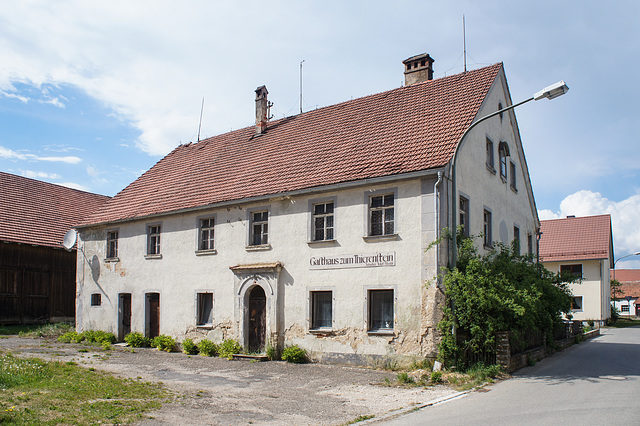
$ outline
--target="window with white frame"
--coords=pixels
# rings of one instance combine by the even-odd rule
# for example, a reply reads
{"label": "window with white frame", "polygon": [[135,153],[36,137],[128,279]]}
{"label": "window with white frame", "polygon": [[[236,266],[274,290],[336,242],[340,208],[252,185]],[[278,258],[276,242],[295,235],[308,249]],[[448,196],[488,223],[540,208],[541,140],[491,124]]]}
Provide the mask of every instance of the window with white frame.
{"label": "window with white frame", "polygon": [[332,291],[311,291],[311,329],[323,329],[332,328],[333,320],[333,303]]}
{"label": "window with white frame", "polygon": [[486,165],[488,169],[494,173],[495,173],[494,162],[494,146],[493,141],[491,141],[488,137],[486,140]]}
{"label": "window with white frame", "polygon": [[463,196],[460,196],[459,201],[459,226],[462,227],[462,233],[464,237],[469,237],[470,233],[469,226],[469,200]]}
{"label": "window with white frame", "polygon": [[483,215],[483,225],[484,247],[492,247],[492,213],[488,210],[485,209]]}
{"label": "window with white frame", "polygon": [[630,312],[630,308],[629,304],[624,304],[619,307],[621,308],[620,310],[621,312],[626,313]]}
{"label": "window with white frame", "polygon": [[582,278],[583,270],[583,268],[582,264],[568,264],[566,265],[561,265],[560,268],[560,272],[563,273],[567,272],[578,278]]}
{"label": "window with white frame", "polygon": [[334,239],[334,201],[326,202],[313,204],[313,241],[325,241]]}
{"label": "window with white frame", "polygon": [[373,332],[380,331],[393,330],[394,326],[394,290],[390,289],[373,289],[368,291],[368,329]]}
{"label": "window with white frame", "polygon": [[212,325],[213,323],[213,293],[206,292],[202,293],[197,293],[197,326]]}
{"label": "window with white frame", "polygon": [[199,219],[198,246],[198,250],[203,251],[214,250],[214,232],[215,220],[212,216],[208,218],[203,218]]}
{"label": "window with white frame", "polygon": [[158,225],[149,225],[147,228],[147,255],[159,255],[161,252],[161,244],[160,246],[161,238],[161,225],[157,224]]}
{"label": "window with white frame", "polygon": [[516,165],[512,160],[510,163],[510,185],[511,189],[517,192],[517,184],[516,169]]}
{"label": "window with white frame", "polygon": [[394,193],[371,196],[369,199],[369,235],[372,236],[393,235],[395,233],[394,220]]}
{"label": "window with white frame", "polygon": [[107,232],[106,243],[107,247],[106,254],[107,259],[114,259],[118,257],[118,230],[108,230]]}
{"label": "window with white frame", "polygon": [[268,219],[269,213],[267,209],[263,211],[256,211],[251,213],[251,227],[250,244],[254,246],[267,245],[268,243]]}
{"label": "window with white frame", "polygon": [[583,309],[583,296],[574,296],[572,299],[572,303],[571,310],[574,311],[582,311]]}
{"label": "window with white frame", "polygon": [[500,145],[499,153],[500,171],[500,176],[505,183],[507,179],[507,157],[509,153],[505,142],[501,142]]}

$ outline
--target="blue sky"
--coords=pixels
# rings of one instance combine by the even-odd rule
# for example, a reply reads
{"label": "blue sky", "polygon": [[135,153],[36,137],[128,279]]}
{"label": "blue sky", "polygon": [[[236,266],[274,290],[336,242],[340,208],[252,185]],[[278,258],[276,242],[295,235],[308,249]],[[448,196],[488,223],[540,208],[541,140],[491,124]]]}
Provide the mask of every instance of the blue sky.
{"label": "blue sky", "polygon": [[[636,124],[640,115],[640,86],[636,83],[640,60],[640,3],[628,1],[445,1],[333,1],[312,2],[152,1],[0,1],[0,170],[11,173],[113,196],[177,145],[196,140],[202,99],[205,99],[201,136],[206,137],[253,124],[254,89],[265,83],[277,119],[299,112],[299,63],[304,60],[304,110],[308,110],[400,86],[403,80],[401,60],[426,51],[435,59],[435,78],[463,71],[462,15],[466,18],[467,62],[470,69],[503,61],[514,103],[561,79],[571,87],[568,94],[555,100],[529,103],[516,110],[540,218],[612,213],[616,258],[640,249],[640,146]],[[619,262],[618,267],[640,267],[640,260]]]}

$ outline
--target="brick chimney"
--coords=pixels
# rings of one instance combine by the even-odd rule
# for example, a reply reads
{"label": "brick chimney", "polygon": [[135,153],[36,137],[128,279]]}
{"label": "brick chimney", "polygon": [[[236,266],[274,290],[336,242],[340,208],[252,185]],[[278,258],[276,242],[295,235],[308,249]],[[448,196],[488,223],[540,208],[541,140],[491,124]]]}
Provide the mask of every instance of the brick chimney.
{"label": "brick chimney", "polygon": [[267,98],[268,92],[265,85],[259,87],[255,90],[256,96],[255,103],[256,101],[256,116],[255,135],[257,136],[262,134],[266,132],[267,127],[268,113],[269,106]]}
{"label": "brick chimney", "polygon": [[433,66],[434,58],[433,60],[427,52],[423,54],[411,57],[403,61],[405,68],[404,74],[405,76],[405,85],[411,85],[420,82],[433,79]]}

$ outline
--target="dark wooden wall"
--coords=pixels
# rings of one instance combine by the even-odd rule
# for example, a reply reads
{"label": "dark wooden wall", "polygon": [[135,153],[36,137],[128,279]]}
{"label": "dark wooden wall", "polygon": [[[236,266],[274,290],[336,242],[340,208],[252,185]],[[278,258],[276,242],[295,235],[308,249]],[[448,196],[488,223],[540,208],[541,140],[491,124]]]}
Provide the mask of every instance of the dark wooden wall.
{"label": "dark wooden wall", "polygon": [[54,317],[75,317],[75,285],[76,251],[69,252],[65,250],[38,246],[0,242],[0,324],[21,324],[45,322]]}

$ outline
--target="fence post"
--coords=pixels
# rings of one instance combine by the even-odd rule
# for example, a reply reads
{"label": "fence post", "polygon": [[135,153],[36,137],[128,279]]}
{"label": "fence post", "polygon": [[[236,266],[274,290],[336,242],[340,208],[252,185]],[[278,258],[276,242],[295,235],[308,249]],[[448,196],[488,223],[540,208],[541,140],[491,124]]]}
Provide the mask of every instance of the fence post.
{"label": "fence post", "polygon": [[511,358],[511,353],[509,339],[509,331],[505,331],[501,332],[496,332],[496,362],[506,370],[509,370],[510,366]]}

